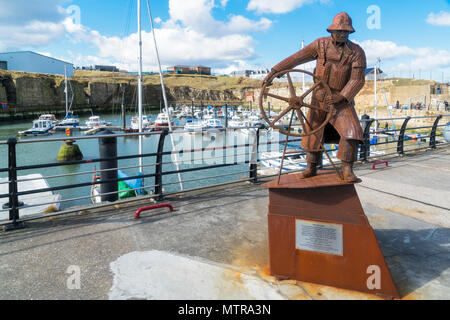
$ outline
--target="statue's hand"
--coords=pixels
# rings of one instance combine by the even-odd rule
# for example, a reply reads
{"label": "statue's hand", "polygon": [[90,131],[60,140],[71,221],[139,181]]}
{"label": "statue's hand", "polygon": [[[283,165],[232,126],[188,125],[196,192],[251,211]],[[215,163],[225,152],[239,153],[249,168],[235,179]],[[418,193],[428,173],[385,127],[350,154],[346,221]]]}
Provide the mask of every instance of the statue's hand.
{"label": "statue's hand", "polygon": [[334,105],[338,104],[346,99],[344,96],[338,93],[339,94],[332,94],[331,96],[327,96],[325,100],[326,104],[330,105]]}

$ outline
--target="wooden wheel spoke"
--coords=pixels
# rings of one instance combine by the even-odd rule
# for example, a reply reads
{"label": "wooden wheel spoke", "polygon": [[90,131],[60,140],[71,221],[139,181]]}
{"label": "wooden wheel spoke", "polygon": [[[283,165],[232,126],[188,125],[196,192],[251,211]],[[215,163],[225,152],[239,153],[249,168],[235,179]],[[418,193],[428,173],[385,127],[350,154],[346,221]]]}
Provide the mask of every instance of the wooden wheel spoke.
{"label": "wooden wheel spoke", "polygon": [[312,131],[314,130],[309,122],[306,117],[304,113],[302,112],[301,114],[310,130]]}
{"label": "wooden wheel spoke", "polygon": [[294,87],[291,77],[289,73],[287,73],[288,84],[289,86],[290,97],[292,98],[296,97],[295,87]]}
{"label": "wooden wheel spoke", "polygon": [[302,101],[305,98],[318,87],[321,83],[322,82],[317,82],[319,83],[314,84],[312,88],[309,89],[300,97]]}
{"label": "wooden wheel spoke", "polygon": [[287,108],[278,115],[271,124],[272,126],[276,126],[274,125],[284,116],[293,108],[289,107]]}
{"label": "wooden wheel spoke", "polygon": [[289,98],[287,98],[277,95],[270,93],[269,94],[268,92],[263,95],[267,96],[272,97],[272,98],[280,100],[287,102],[289,102]]}
{"label": "wooden wheel spoke", "polygon": [[302,127],[303,129],[303,133],[306,134],[308,133],[308,130],[306,129],[305,120],[306,118],[301,110],[302,109],[296,109],[296,112],[299,119]]}

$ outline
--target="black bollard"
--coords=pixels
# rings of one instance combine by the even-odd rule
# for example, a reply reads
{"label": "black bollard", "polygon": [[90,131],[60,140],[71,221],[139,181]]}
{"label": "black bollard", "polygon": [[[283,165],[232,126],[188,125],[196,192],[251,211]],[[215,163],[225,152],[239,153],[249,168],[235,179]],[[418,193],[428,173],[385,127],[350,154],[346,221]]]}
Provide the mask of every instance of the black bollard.
{"label": "black bollard", "polygon": [[[109,181],[100,185],[101,201],[104,202],[108,201],[113,202],[118,200],[118,181],[117,183],[118,176],[117,167],[118,169],[117,150],[117,137],[106,137],[102,138],[99,138],[99,155],[101,159],[108,159],[100,162],[100,177],[101,181]],[[115,134],[111,130],[102,131],[102,135]],[[114,170],[108,170],[110,169],[116,169]],[[105,194],[107,193],[113,193],[111,194]],[[102,171],[107,170],[109,171]]]}
{"label": "black bollard", "polygon": [[229,105],[225,104],[225,128],[228,128],[228,106]]}
{"label": "black bollard", "polygon": [[[372,125],[373,121],[374,120],[370,121],[363,121],[362,125],[363,133],[363,143],[361,144],[360,151],[360,160],[364,162],[367,162],[367,158],[370,157],[370,126]],[[371,118],[367,114],[363,114],[361,118],[363,120],[368,120]]]}

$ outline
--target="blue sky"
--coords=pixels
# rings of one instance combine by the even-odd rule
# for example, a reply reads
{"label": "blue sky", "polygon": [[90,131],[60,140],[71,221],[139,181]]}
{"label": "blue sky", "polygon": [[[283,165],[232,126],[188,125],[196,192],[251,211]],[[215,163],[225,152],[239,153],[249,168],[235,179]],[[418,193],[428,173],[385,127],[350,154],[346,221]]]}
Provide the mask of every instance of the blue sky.
{"label": "blue sky", "polygon": [[[319,37],[328,36],[326,29],[330,24],[335,14],[345,10],[352,18],[356,33],[350,37],[366,50],[369,64],[373,64],[377,57],[382,58],[381,66],[386,72],[404,76],[411,76],[441,80],[450,81],[450,0],[369,0],[168,0],[150,1],[163,66],[178,64],[203,64],[213,67],[214,72],[223,73],[246,68],[268,68],[300,49],[302,39],[307,44]],[[130,71],[137,69],[136,0],[18,0],[12,1],[0,0],[0,51],[31,50],[73,62],[77,65],[113,64]],[[157,70],[146,0],[142,0],[142,13],[144,56],[144,70]]]}

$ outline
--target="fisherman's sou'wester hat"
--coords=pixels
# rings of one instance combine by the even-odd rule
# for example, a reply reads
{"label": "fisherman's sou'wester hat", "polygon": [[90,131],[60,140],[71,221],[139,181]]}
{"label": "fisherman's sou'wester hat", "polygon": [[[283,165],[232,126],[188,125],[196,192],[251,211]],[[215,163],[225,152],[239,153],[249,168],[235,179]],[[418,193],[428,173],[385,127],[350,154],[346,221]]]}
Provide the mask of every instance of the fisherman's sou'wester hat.
{"label": "fisherman's sou'wester hat", "polygon": [[351,33],[354,33],[355,31],[352,25],[352,20],[349,15],[345,12],[341,12],[334,17],[332,24],[327,30],[327,31],[331,33],[333,31],[347,31]]}

